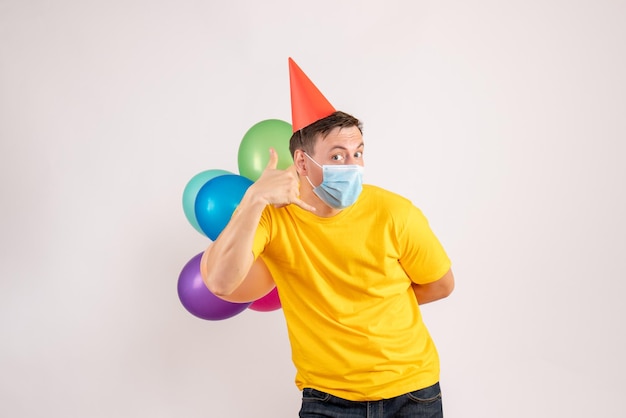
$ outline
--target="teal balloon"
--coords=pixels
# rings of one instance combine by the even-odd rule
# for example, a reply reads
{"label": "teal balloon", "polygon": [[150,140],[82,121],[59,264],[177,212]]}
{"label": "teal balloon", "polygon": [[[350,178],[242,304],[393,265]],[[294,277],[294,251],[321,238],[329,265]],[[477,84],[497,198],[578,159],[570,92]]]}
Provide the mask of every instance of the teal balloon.
{"label": "teal balloon", "polygon": [[189,222],[196,230],[202,234],[205,234],[198,222],[195,213],[195,203],[198,192],[206,183],[215,177],[232,173],[228,171],[219,169],[210,169],[196,174],[187,184],[184,189],[182,198],[183,210],[186,217]]}
{"label": "teal balloon", "polygon": [[284,121],[276,119],[269,119],[257,123],[248,130],[242,139],[238,153],[238,167],[241,175],[253,181],[257,180],[265,169],[269,160],[269,149],[273,148],[277,151],[278,158],[277,169],[285,169],[294,163],[289,148],[289,141],[292,135],[292,125]]}

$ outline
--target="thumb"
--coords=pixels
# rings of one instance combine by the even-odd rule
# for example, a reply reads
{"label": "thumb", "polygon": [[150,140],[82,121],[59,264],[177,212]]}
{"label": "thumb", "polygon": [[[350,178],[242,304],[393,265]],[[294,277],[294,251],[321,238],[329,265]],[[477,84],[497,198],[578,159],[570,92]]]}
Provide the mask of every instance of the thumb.
{"label": "thumb", "polygon": [[266,169],[276,169],[278,161],[278,156],[274,148],[270,148],[269,150],[270,156]]}

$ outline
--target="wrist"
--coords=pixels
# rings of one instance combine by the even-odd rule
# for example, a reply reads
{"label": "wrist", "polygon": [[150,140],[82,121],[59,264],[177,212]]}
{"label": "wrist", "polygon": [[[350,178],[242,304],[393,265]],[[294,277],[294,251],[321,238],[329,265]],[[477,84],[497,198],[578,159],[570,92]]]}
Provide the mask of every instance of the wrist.
{"label": "wrist", "polygon": [[260,215],[267,205],[269,203],[263,197],[258,195],[253,188],[253,184],[246,192],[242,198],[233,215],[243,212],[250,212],[257,213]]}

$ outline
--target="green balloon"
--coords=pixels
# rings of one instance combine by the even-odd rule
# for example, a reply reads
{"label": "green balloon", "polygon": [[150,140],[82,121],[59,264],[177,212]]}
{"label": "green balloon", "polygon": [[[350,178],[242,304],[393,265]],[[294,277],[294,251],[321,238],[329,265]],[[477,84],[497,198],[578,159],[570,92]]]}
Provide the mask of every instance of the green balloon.
{"label": "green balloon", "polygon": [[277,169],[285,169],[294,163],[289,148],[289,141],[293,133],[291,124],[281,120],[275,119],[269,119],[257,123],[250,128],[244,136],[241,142],[238,153],[238,167],[241,175],[253,181],[258,179],[267,165],[269,160],[269,149],[273,148],[277,151],[278,158]]}

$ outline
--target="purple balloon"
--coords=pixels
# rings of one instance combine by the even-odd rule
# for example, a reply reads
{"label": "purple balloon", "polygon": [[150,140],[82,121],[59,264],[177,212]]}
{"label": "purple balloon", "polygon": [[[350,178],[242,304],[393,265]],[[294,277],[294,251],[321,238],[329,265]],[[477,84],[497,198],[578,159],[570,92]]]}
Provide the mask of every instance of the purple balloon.
{"label": "purple balloon", "polygon": [[199,253],[186,263],[179,276],[178,285],[178,295],[182,304],[190,313],[199,318],[207,320],[223,320],[234,316],[245,310],[251,303],[232,303],[219,298],[207,289],[202,279],[200,271],[200,263],[203,253]]}

